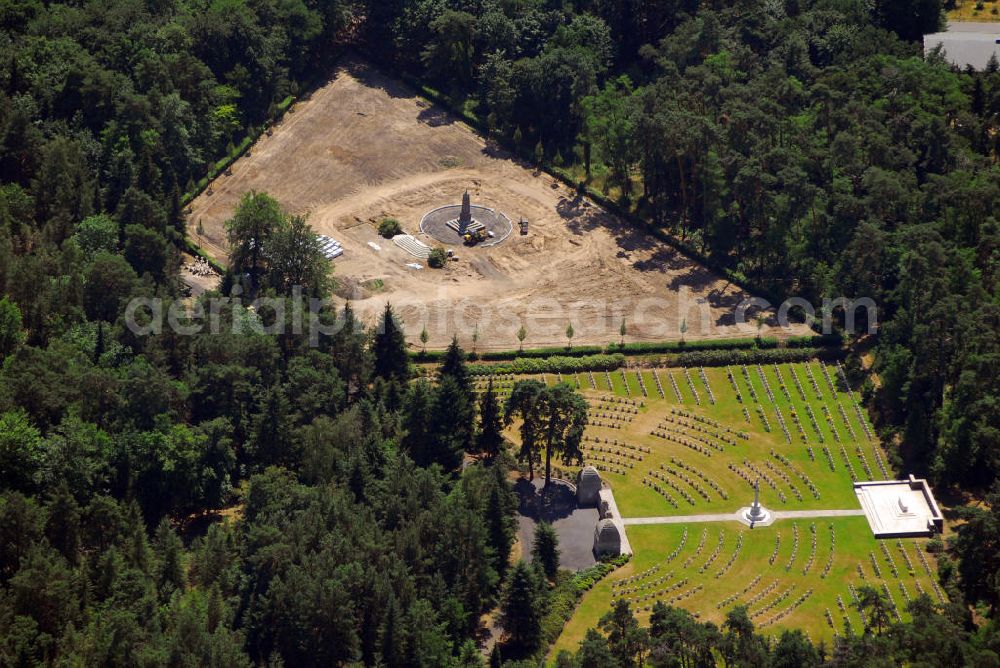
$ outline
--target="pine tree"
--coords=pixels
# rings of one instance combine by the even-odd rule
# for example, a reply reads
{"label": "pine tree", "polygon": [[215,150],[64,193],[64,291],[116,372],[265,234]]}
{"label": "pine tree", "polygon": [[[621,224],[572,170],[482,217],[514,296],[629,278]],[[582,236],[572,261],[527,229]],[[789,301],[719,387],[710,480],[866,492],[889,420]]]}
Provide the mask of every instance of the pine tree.
{"label": "pine tree", "polygon": [[136,568],[147,574],[150,574],[150,564],[152,560],[146,527],[139,504],[133,500],[127,505],[124,520],[123,556],[128,565]]}
{"label": "pine tree", "polygon": [[541,628],[543,605],[540,595],[541,590],[534,570],[521,561],[511,570],[501,609],[501,622],[506,633],[508,646],[516,652],[531,653],[539,646],[541,639]]}
{"label": "pine tree", "polygon": [[504,413],[504,422],[509,426],[518,415],[522,421],[520,429],[520,447],[517,453],[517,460],[523,464],[527,464],[529,473],[529,479],[533,480],[535,465],[539,458],[542,436],[540,425],[535,408],[541,394],[545,388],[543,384],[537,380],[529,379],[516,383],[506,401]]}
{"label": "pine tree", "polygon": [[639,625],[631,610],[629,603],[623,598],[619,598],[610,612],[606,613],[599,622],[599,627],[607,633],[609,646],[621,666],[644,666],[643,656],[648,644],[648,632]]}
{"label": "pine tree", "polygon": [[495,558],[494,567],[501,579],[506,575],[510,554],[515,538],[515,530],[514,513],[517,507],[517,498],[512,491],[506,477],[506,467],[496,466],[492,468],[493,479],[491,483],[486,508],[486,519],[489,545],[494,550]]}
{"label": "pine tree", "polygon": [[[350,301],[347,301],[338,319],[328,324],[336,324],[335,334],[331,337],[324,337],[319,340],[330,355],[338,372],[347,384],[349,395],[354,396],[367,386],[373,365],[371,360],[372,352],[367,347],[369,338],[362,323],[355,316]],[[328,319],[333,317],[329,314],[322,314]]]}
{"label": "pine tree", "polygon": [[381,633],[381,649],[382,661],[387,668],[395,668],[406,665],[406,655],[404,637],[405,630],[398,602],[394,596],[390,598]]}
{"label": "pine tree", "polygon": [[95,346],[92,360],[95,365],[99,365],[101,358],[105,351],[106,347],[104,327],[104,321],[100,320],[97,324],[97,329],[95,337]]}
{"label": "pine tree", "polygon": [[206,607],[206,630],[210,633],[214,633],[215,629],[224,621],[225,615],[225,603],[218,585],[212,585]]}
{"label": "pine tree", "polygon": [[417,465],[426,467],[432,463],[433,459],[430,449],[431,441],[431,413],[433,398],[433,393],[429,383],[421,378],[410,387],[404,405],[404,417],[403,422],[406,432],[402,440],[403,447]]}
{"label": "pine tree", "polygon": [[460,465],[463,453],[472,447],[474,409],[469,395],[452,376],[446,375],[442,380],[435,394],[431,415],[430,442],[432,461],[440,464],[447,470],[453,470]]}
{"label": "pine tree", "polygon": [[499,454],[503,447],[503,429],[501,408],[494,389],[493,379],[491,377],[486,390],[479,402],[480,428],[476,437],[475,451],[484,454],[491,460]]}
{"label": "pine tree", "polygon": [[539,565],[544,573],[550,580],[554,580],[558,573],[560,561],[560,553],[558,545],[558,537],[550,522],[541,522],[536,526],[532,552],[533,561]]}
{"label": "pine tree", "polygon": [[409,376],[409,363],[403,331],[396,318],[391,305],[387,303],[380,323],[374,337],[373,348],[375,358],[374,365],[375,375],[387,379],[396,378],[402,380],[407,380]]}
{"label": "pine tree", "polygon": [[23,342],[25,337],[22,312],[16,304],[5,296],[0,299],[0,361],[15,351]]}
{"label": "pine tree", "polygon": [[457,336],[455,336],[449,346],[439,369],[439,374],[441,378],[449,377],[453,378],[461,389],[470,394],[472,390],[470,377],[466,363],[466,357],[464,352],[458,343]]}
{"label": "pine tree", "polygon": [[544,451],[545,471],[545,487],[551,481],[551,459],[553,454],[558,454],[566,462],[583,459],[579,448],[587,418],[587,404],[583,397],[565,382],[548,388],[537,380],[524,380],[515,384],[505,407],[504,421],[508,424],[518,415],[522,420],[520,432],[522,445],[517,458],[529,465],[529,474],[533,476],[535,462]]}
{"label": "pine tree", "polygon": [[263,390],[259,399],[260,409],[252,418],[250,435],[246,449],[253,455],[254,463],[261,468],[272,465],[291,466],[298,462],[299,456],[292,438],[293,421],[290,404],[284,386],[277,385]]}
{"label": "pine tree", "polygon": [[156,582],[162,600],[166,601],[174,591],[183,590],[185,583],[183,559],[183,544],[172,528],[168,519],[164,517],[157,527],[154,537],[153,547],[157,557],[157,562],[155,570]]}
{"label": "pine tree", "polygon": [[460,647],[456,662],[456,668],[482,668],[482,659],[480,651],[474,640],[468,637]]}
{"label": "pine tree", "polygon": [[174,180],[170,198],[170,209],[168,213],[168,224],[177,234],[177,241],[183,240],[186,230],[186,226],[180,190],[176,180]]}
{"label": "pine tree", "polygon": [[576,665],[583,666],[611,666],[616,665],[617,661],[610,649],[606,638],[594,629],[592,628],[588,630],[584,639],[580,644],[580,648],[576,656]]}
{"label": "pine tree", "polygon": [[71,565],[76,565],[79,558],[81,513],[80,509],[65,480],[60,480],[46,509],[47,517],[45,532],[50,544],[60,552]]}

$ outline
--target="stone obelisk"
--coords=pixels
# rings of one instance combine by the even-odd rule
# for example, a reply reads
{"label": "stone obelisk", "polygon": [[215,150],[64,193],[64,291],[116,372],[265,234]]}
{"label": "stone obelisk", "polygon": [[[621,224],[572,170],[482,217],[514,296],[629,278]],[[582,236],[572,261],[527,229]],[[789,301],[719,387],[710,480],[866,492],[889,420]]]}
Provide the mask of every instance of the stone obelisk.
{"label": "stone obelisk", "polygon": [[467,190],[463,193],[459,222],[459,232],[463,233],[472,221],[471,206],[470,196]]}

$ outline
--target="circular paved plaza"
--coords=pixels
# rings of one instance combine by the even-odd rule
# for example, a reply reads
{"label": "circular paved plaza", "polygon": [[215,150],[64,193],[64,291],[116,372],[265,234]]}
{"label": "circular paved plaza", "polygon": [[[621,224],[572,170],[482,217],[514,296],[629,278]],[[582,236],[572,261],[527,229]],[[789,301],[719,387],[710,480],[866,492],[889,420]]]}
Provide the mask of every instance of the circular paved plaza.
{"label": "circular paved plaza", "polygon": [[[420,231],[429,235],[441,243],[448,245],[461,245],[464,241],[457,231],[448,226],[447,222],[459,219],[461,211],[461,205],[447,205],[433,210],[424,215],[420,222]],[[492,232],[494,236],[477,245],[481,247],[495,246],[505,240],[510,234],[512,230],[512,222],[505,214],[483,206],[471,205],[472,218],[476,221],[483,224],[487,232]]]}

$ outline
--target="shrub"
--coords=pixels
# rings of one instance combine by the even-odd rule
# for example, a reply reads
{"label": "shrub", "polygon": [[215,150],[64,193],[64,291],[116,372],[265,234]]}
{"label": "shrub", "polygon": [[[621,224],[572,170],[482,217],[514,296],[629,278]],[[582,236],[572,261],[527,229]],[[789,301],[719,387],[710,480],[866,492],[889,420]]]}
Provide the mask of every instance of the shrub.
{"label": "shrub", "polygon": [[843,338],[840,333],[834,332],[834,333],[822,335],[810,335],[791,337],[785,341],[784,345],[790,348],[819,347],[835,347],[843,345]]}
{"label": "shrub", "polygon": [[[685,341],[639,342],[628,343],[623,346],[616,341],[606,345],[577,345],[568,349],[564,346],[532,348],[521,350],[486,351],[479,353],[478,358],[485,361],[512,361],[519,359],[561,357],[580,357],[600,355],[604,353],[629,355],[680,354],[708,351],[743,351],[747,352],[777,350],[781,347],[792,349],[809,349],[809,358],[817,355],[817,348],[838,347],[844,342],[839,334],[792,337],[781,343],[774,337],[721,339]],[[430,351],[426,356],[433,359],[436,353]],[[792,359],[800,359],[795,353]]]}
{"label": "shrub", "polygon": [[[542,647],[547,648],[557,639],[563,628],[572,615],[582,595],[608,574],[627,563],[631,558],[627,555],[620,555],[573,574],[566,571],[560,572],[555,585],[550,594],[546,613],[542,622]],[[543,659],[545,649],[541,651]]]}
{"label": "shrub", "polygon": [[526,349],[521,351],[500,351],[484,352],[479,355],[482,360],[512,360],[518,358],[545,358],[555,356],[590,356],[600,354],[604,352],[603,346],[597,345],[580,345],[568,349],[564,346],[556,347]]}
{"label": "shrub", "polygon": [[442,268],[446,264],[448,256],[446,250],[442,247],[439,246],[432,249],[428,257],[428,265],[433,268]]}
{"label": "shrub", "polygon": [[830,356],[831,349],[801,348],[779,348],[775,349],[751,350],[704,350],[681,353],[668,362],[673,366],[721,366],[735,364],[763,364],[801,362],[818,357]]}
{"label": "shrub", "polygon": [[402,227],[397,219],[387,217],[382,219],[378,226],[378,234],[384,238],[388,239],[403,233]]}
{"label": "shrub", "polygon": [[609,345],[609,349],[616,349],[628,353],[657,353],[711,350],[733,350],[737,349],[774,348],[778,347],[778,339],[770,337],[764,337],[759,340],[755,338],[742,338],[686,341],[642,342],[628,343],[623,346],[616,344]]}
{"label": "shrub", "polygon": [[547,358],[518,358],[512,361],[493,365],[479,364],[469,365],[469,371],[472,375],[554,373],[559,372],[573,373],[578,371],[599,370],[613,370],[623,366],[625,359],[624,355],[616,353],[614,354],[601,354],[579,357],[554,356]]}
{"label": "shrub", "polygon": [[630,556],[625,554],[614,557],[610,557],[595,565],[586,569],[579,571],[573,576],[573,584],[578,592],[582,593],[590,589],[608,574],[614,570],[626,564],[630,560]]}

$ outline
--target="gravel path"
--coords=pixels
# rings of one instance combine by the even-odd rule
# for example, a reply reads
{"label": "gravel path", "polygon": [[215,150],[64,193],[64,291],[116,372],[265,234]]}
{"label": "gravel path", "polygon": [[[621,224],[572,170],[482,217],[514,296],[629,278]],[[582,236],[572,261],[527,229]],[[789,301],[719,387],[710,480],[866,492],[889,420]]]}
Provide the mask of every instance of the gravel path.
{"label": "gravel path", "polygon": [[[736,513],[721,513],[717,514],[688,515],[651,517],[623,518],[623,524],[628,525],[675,524],[728,521],[739,521]],[[840,510],[769,511],[771,516],[774,520],[855,516],[864,516],[864,509],[844,509]]]}

